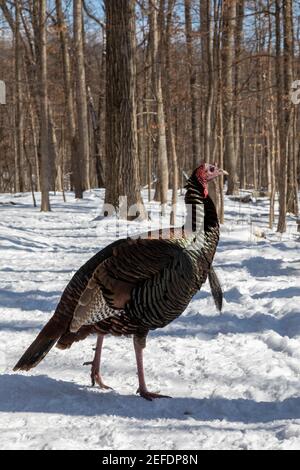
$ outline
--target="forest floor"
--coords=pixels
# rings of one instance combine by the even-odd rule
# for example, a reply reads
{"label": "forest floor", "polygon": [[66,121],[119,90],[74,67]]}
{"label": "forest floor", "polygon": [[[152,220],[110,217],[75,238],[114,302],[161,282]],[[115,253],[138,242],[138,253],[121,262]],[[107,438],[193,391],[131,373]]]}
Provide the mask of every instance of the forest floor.
{"label": "forest floor", "polygon": [[[82,201],[74,201],[71,194],[67,194],[67,203],[63,204],[61,195],[52,196],[53,212],[45,214],[33,208],[30,194],[17,196],[0,195],[0,333],[0,448],[19,449],[300,449],[300,245],[294,222],[291,218],[288,233],[282,237],[266,228],[268,220],[268,203],[263,198],[246,205],[226,199],[226,220],[215,260],[215,265],[225,292],[224,313],[217,313],[207,284],[195,297],[181,317],[166,328],[150,334],[145,354],[145,369],[150,389],[174,397],[148,402],[136,395],[137,381],[132,339],[108,337],[105,341],[103,356],[103,377],[114,390],[104,391],[90,386],[89,369],[82,363],[92,359],[95,338],[91,337],[64,352],[54,348],[40,365],[29,373],[12,373],[13,366],[53,313],[62,291],[76,269],[115,237],[112,227],[113,217],[102,220],[99,216],[104,192],[100,190],[87,193]],[[130,233],[144,231],[147,223],[128,223]],[[121,236],[127,229],[125,223],[121,223],[119,229]],[[255,234],[263,230],[266,238],[258,238]],[[153,213],[158,209],[152,202]]]}

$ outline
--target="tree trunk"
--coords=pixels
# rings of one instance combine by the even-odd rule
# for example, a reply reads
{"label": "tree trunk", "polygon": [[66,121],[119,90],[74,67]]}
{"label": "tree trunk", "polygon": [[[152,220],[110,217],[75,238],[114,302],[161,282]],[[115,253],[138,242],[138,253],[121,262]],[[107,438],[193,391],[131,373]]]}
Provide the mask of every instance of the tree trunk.
{"label": "tree trunk", "polygon": [[[241,133],[242,124],[241,123],[242,118],[241,113],[240,98],[240,94],[239,89],[241,86],[241,67],[240,63],[242,48],[243,30],[244,18],[244,14],[245,0],[237,0],[236,13],[236,23],[234,43],[235,49],[235,65],[234,88],[234,96],[235,100],[234,107],[234,124],[235,144],[235,148],[236,158],[241,155],[240,164],[240,168],[244,163],[242,155],[243,137]],[[244,188],[245,187],[240,180],[240,187]],[[243,176],[245,174],[243,168]],[[242,173],[240,170],[240,174]]]}
{"label": "tree trunk", "polygon": [[119,0],[117,5],[109,0],[105,0],[107,37],[106,42],[106,68],[107,72],[106,107],[106,153],[108,173],[105,202],[119,208],[122,215],[122,207],[119,207],[119,200],[120,196],[126,196],[130,212],[125,215],[129,219],[133,219],[140,215],[144,218],[145,212],[140,192],[137,147],[136,94],[136,61],[135,22],[135,0]]}
{"label": "tree trunk", "polygon": [[22,168],[24,159],[24,125],[23,104],[22,77],[21,73],[22,67],[22,48],[20,44],[20,0],[15,0],[15,31],[14,38],[15,46],[14,50],[15,62],[15,123],[16,135],[15,158],[15,192],[24,192]]}
{"label": "tree trunk", "polygon": [[162,31],[162,27],[159,27],[158,15],[158,11],[160,11],[160,19],[162,19],[162,4],[160,4],[160,9],[158,0],[151,0],[150,13],[150,21],[151,49],[153,73],[153,78],[154,94],[156,99],[157,107],[158,146],[158,170],[159,198],[162,205],[163,213],[168,199],[169,173],[167,152],[166,129],[163,95],[162,84],[162,56],[161,52],[162,46],[162,38],[158,31]]}
{"label": "tree trunk", "polygon": [[223,11],[223,16],[224,20],[223,25],[223,40],[222,44],[223,62],[223,95],[224,133],[225,142],[224,155],[225,168],[229,173],[227,194],[231,195],[237,192],[237,156],[235,151],[234,132],[234,125],[233,102],[234,97],[233,90],[233,69],[234,47],[234,39],[236,8],[236,0],[224,0]]}
{"label": "tree trunk", "polygon": [[214,70],[213,43],[212,39],[213,25],[211,13],[211,0],[200,1],[200,16],[201,38],[201,43],[203,67],[205,74],[201,74],[205,76],[206,92],[205,115],[204,124],[204,159],[211,162],[212,154],[211,143],[212,145],[212,109],[214,97],[215,85],[214,75],[215,71]]}
{"label": "tree trunk", "polygon": [[287,183],[287,212],[291,213],[298,217],[298,186],[296,174],[297,174],[296,153],[294,150],[294,145],[297,138],[297,134],[294,134],[294,115],[295,111],[291,103],[290,94],[293,78],[293,60],[294,56],[293,35],[293,0],[285,1],[283,7],[284,25],[284,46],[285,68],[285,77],[286,91],[288,95],[290,114],[289,116],[290,122],[289,128],[287,166],[288,166]]}
{"label": "tree trunk", "polygon": [[[208,162],[214,162],[217,145],[213,146],[212,135],[213,128],[212,124],[213,114],[212,116],[215,88],[215,76],[213,45],[213,25],[211,11],[211,0],[200,0],[200,25],[201,39],[202,61],[202,73],[203,81],[202,89],[205,90],[206,95],[204,103],[205,103],[203,125],[204,129],[203,136],[203,147],[204,151],[203,155],[203,159]],[[219,198],[218,183],[215,179],[209,186],[209,192],[210,196],[214,202],[217,209],[219,208]]]}
{"label": "tree trunk", "polygon": [[172,165],[172,209],[170,217],[170,224],[175,226],[176,220],[176,212],[178,185],[178,163],[174,129],[173,123],[173,119],[171,95],[171,73],[170,69],[171,65],[171,32],[173,12],[175,4],[175,0],[168,0],[167,20],[165,44],[166,62],[166,99],[168,138],[171,157]]}
{"label": "tree trunk", "polygon": [[[280,177],[278,181],[279,185],[279,217],[277,230],[281,233],[286,231],[287,195],[287,175],[290,145],[289,146],[292,118],[291,120],[292,108],[289,96],[292,82],[292,44],[293,40],[291,27],[292,9],[292,0],[286,0],[282,2],[280,0],[276,0],[276,64],[277,86],[277,107],[280,143]],[[282,65],[281,46],[281,33],[280,26],[281,8],[283,17],[283,31],[284,35],[283,42],[284,53],[283,58],[283,63]]]}
{"label": "tree trunk", "polygon": [[192,162],[193,169],[199,165],[200,161],[200,137],[198,109],[197,77],[197,76],[194,64],[193,32],[192,25],[191,4],[191,0],[185,0],[185,27],[186,39],[187,55],[188,67],[190,90],[191,119],[192,143]]}
{"label": "tree trunk", "polygon": [[100,188],[104,187],[104,173],[103,164],[101,156],[101,134],[99,124],[99,120],[96,112],[92,95],[90,90],[88,87],[88,107],[90,114],[90,118],[92,126],[93,134],[94,163],[95,168],[97,177],[97,183]]}
{"label": "tree trunk", "polygon": [[67,136],[69,143],[71,155],[72,180],[75,191],[75,198],[81,199],[83,196],[83,191],[82,176],[80,166],[78,147],[78,140],[76,132],[75,116],[73,98],[73,89],[71,77],[71,70],[69,48],[69,43],[67,33],[67,27],[63,13],[61,0],[56,0],[56,4],[57,26],[59,30],[62,54],[65,100],[65,104],[67,123]]}
{"label": "tree trunk", "polygon": [[58,145],[56,133],[56,129],[54,121],[52,107],[49,102],[48,108],[48,112],[49,134],[49,153],[51,170],[50,173],[51,174],[50,189],[56,191],[57,187],[56,183],[57,179],[58,173],[61,173],[61,167],[60,169],[61,162]]}
{"label": "tree trunk", "polygon": [[82,174],[82,181],[83,189],[90,189],[89,168],[89,140],[88,123],[87,100],[85,69],[84,57],[83,34],[82,0],[73,0],[73,7],[74,38],[75,66],[76,96],[78,144],[80,167]]}
{"label": "tree trunk", "polygon": [[41,188],[41,211],[50,211],[49,187],[50,175],[49,155],[48,124],[49,124],[48,117],[48,102],[47,79],[47,41],[46,22],[47,18],[46,11],[46,0],[40,0],[39,5],[39,46],[38,50],[39,54],[38,60],[39,90],[40,112],[40,143],[41,165],[41,176],[40,180]]}

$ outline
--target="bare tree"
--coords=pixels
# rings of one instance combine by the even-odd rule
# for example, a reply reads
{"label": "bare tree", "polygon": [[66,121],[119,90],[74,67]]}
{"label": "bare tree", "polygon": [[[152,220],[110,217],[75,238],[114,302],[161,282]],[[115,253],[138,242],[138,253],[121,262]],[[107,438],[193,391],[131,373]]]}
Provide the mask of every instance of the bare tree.
{"label": "bare tree", "polygon": [[174,128],[172,108],[171,89],[170,91],[171,83],[171,36],[173,12],[175,4],[175,0],[168,0],[167,11],[167,18],[165,40],[166,69],[166,84],[165,88],[166,92],[166,99],[165,97],[166,105],[167,127],[168,142],[172,165],[172,209],[170,219],[171,226],[176,223],[176,206],[177,202],[178,180],[178,162]]}
{"label": "bare tree", "polygon": [[163,212],[168,198],[169,178],[169,174],[167,150],[165,113],[162,84],[162,57],[161,53],[163,47],[162,42],[162,37],[161,33],[163,28],[159,21],[163,21],[163,16],[164,0],[160,0],[160,4],[157,0],[150,0],[150,38],[153,76],[153,86],[157,107],[158,148],[158,195],[157,199],[161,201]]}
{"label": "bare tree", "polygon": [[49,124],[48,119],[48,101],[47,78],[47,38],[46,23],[47,19],[46,10],[46,0],[40,0],[39,5],[38,17],[39,31],[38,40],[39,44],[38,51],[38,73],[39,81],[38,86],[39,92],[40,114],[40,143],[41,165],[41,178],[40,182],[41,186],[41,211],[50,211],[49,185],[50,177],[48,128]]}
{"label": "bare tree", "polygon": [[[276,0],[276,61],[277,83],[277,108],[280,143],[280,174],[279,185],[279,217],[277,230],[282,233],[286,231],[287,195],[288,167],[290,134],[291,130],[292,116],[292,108],[289,96],[292,80],[292,47],[291,24],[292,4],[291,0],[287,0],[283,2]],[[281,10],[283,17],[284,35],[283,39],[284,55],[284,61],[282,64],[281,45]]]}
{"label": "bare tree", "polygon": [[15,126],[16,130],[15,161],[15,192],[23,192],[24,189],[22,169],[24,158],[24,122],[23,107],[22,103],[23,99],[22,82],[22,48],[20,42],[20,4],[19,0],[15,0],[15,32],[14,36],[15,48],[14,54],[15,60]]}
{"label": "bare tree", "polygon": [[199,164],[200,158],[200,133],[199,126],[198,103],[197,82],[197,78],[196,69],[194,65],[193,31],[192,26],[191,0],[185,0],[185,26],[186,38],[187,56],[189,76],[190,92],[191,120],[192,142],[192,165],[194,168]]}
{"label": "bare tree", "polygon": [[88,120],[87,99],[86,82],[84,56],[83,33],[83,25],[82,0],[73,0],[73,7],[74,39],[74,50],[76,58],[75,63],[76,96],[77,119],[78,147],[80,158],[80,169],[82,173],[82,181],[84,189],[90,189],[89,166],[89,141]]}
{"label": "bare tree", "polygon": [[223,77],[223,101],[224,123],[224,135],[225,141],[224,156],[225,166],[229,173],[227,194],[234,194],[237,189],[237,156],[235,151],[234,132],[234,125],[233,102],[234,97],[233,88],[233,70],[234,48],[234,38],[236,11],[236,0],[224,0],[223,7],[223,34],[222,43],[223,69],[222,73]]}
{"label": "bare tree", "polygon": [[73,91],[71,76],[71,65],[69,47],[69,43],[66,22],[63,13],[61,0],[56,0],[56,5],[57,25],[61,44],[64,80],[65,104],[67,123],[67,134],[71,156],[72,178],[76,198],[83,198],[83,186],[82,182],[78,148],[78,140],[76,131],[75,112],[74,108]]}
{"label": "bare tree", "polygon": [[105,201],[119,208],[119,198],[127,195],[129,207],[136,206],[136,213],[129,214],[128,218],[134,218],[139,215],[144,216],[145,212],[140,192],[137,147],[136,95],[136,47],[135,24],[135,0],[119,0],[117,4],[109,0],[105,1],[107,35],[106,42],[106,68],[107,72],[106,105],[106,140],[107,172],[107,184]]}
{"label": "bare tree", "polygon": [[294,117],[295,111],[290,98],[290,94],[292,86],[293,76],[294,45],[293,34],[293,0],[288,0],[282,4],[283,10],[284,44],[284,75],[286,99],[288,102],[286,105],[289,112],[288,152],[287,161],[287,212],[298,215],[298,193],[297,170],[297,157],[294,144],[296,140],[294,133]]}

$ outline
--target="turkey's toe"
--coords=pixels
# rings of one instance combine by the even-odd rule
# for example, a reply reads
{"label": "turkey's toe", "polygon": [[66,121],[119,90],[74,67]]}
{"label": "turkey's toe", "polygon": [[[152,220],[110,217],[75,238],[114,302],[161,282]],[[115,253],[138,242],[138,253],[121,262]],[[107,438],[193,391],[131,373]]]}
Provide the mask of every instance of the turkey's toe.
{"label": "turkey's toe", "polygon": [[100,374],[98,373],[92,373],[91,375],[92,385],[93,387],[96,383],[101,389],[110,390],[114,390],[109,386],[108,386],[104,383]]}
{"label": "turkey's toe", "polygon": [[96,384],[102,389],[104,389],[109,390],[107,389],[113,390],[112,388],[106,385],[103,381],[101,376],[99,372],[99,368],[98,364],[94,364],[94,361],[90,361],[92,362],[86,362],[82,365],[90,365],[92,366],[91,371],[91,383],[94,388],[95,384]]}
{"label": "turkey's toe", "polygon": [[172,397],[164,395],[157,393],[150,392],[147,390],[142,390],[138,389],[136,393],[138,394],[145,399],[149,401],[152,401],[153,399],[162,398],[172,398]]}

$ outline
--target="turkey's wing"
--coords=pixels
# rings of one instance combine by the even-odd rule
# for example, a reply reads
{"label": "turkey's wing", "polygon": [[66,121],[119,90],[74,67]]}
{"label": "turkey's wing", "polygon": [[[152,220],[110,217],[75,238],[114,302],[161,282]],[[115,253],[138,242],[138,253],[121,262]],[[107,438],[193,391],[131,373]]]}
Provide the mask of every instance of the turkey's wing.
{"label": "turkey's wing", "polygon": [[140,285],[146,280],[150,279],[172,264],[172,261],[181,254],[183,249],[173,243],[163,240],[135,239],[129,239],[114,247],[112,251],[112,255],[101,263],[95,270],[79,300],[71,322],[70,331],[76,332],[82,325],[94,323],[110,317],[120,315],[131,299],[131,295],[134,288]]}
{"label": "turkey's wing", "polygon": [[162,328],[182,314],[197,289],[195,280],[194,266],[191,258],[186,251],[181,250],[171,261],[151,278],[146,280],[134,287],[131,295],[131,299],[126,308],[126,312],[130,318],[146,329]]}

